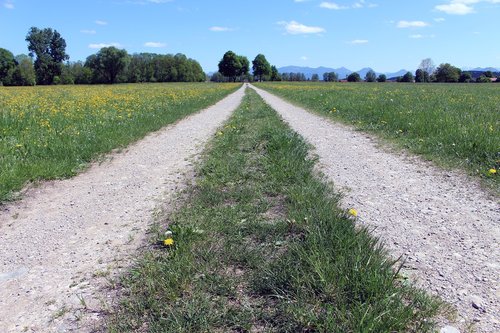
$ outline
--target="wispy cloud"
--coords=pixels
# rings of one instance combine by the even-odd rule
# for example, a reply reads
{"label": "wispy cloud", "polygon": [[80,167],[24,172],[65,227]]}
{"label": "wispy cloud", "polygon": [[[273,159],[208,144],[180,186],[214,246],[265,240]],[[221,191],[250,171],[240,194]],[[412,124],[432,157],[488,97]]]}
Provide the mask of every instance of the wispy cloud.
{"label": "wispy cloud", "polygon": [[348,44],[357,45],[363,44],[367,44],[369,42],[368,40],[360,39],[354,39],[356,40],[349,41]]}
{"label": "wispy cloud", "polygon": [[285,30],[288,34],[320,34],[326,32],[325,28],[314,26],[308,26],[295,21],[285,22],[287,21],[281,21],[277,24],[284,26]]}
{"label": "wispy cloud", "polygon": [[429,23],[422,21],[406,21],[402,20],[397,23],[397,27],[400,28],[420,28],[429,26]]}
{"label": "wispy cloud", "polygon": [[218,26],[213,26],[209,28],[210,31],[217,32],[226,32],[235,30],[233,28]]}
{"label": "wispy cloud", "polygon": [[302,56],[301,55],[300,60],[305,61],[309,60],[308,59],[308,57],[306,56]]}
{"label": "wispy cloud", "polygon": [[97,20],[94,22],[98,25],[102,25],[103,26],[108,24],[108,22],[106,21],[101,20]]}
{"label": "wispy cloud", "polygon": [[445,21],[445,18],[435,18],[434,21],[440,23]]}
{"label": "wispy cloud", "polygon": [[435,6],[435,9],[443,12],[450,15],[465,15],[477,12],[475,11],[474,5],[482,2],[487,3],[496,4],[500,4],[500,0],[448,0],[448,3],[440,5]]}
{"label": "wispy cloud", "polygon": [[322,2],[320,5],[321,9],[322,8],[333,10],[340,10],[346,9],[350,8],[346,6],[342,6],[332,2]]}
{"label": "wispy cloud", "polygon": [[340,5],[334,2],[326,2],[328,1],[322,2],[319,6],[322,8],[333,10],[343,10],[353,8],[353,9],[370,8],[378,7],[378,5],[373,3],[369,3],[364,0],[360,0],[351,5]]}
{"label": "wispy cloud", "polygon": [[85,34],[96,34],[96,30],[93,30],[83,29],[79,31],[82,33]]}
{"label": "wispy cloud", "polygon": [[144,43],[144,46],[154,48],[163,48],[167,46],[167,44],[162,42],[148,42]]}
{"label": "wispy cloud", "polygon": [[97,43],[89,44],[88,47],[92,49],[100,49],[106,47],[111,47],[111,46],[119,48],[123,46],[119,43],[115,42],[111,43]]}
{"label": "wispy cloud", "polygon": [[409,38],[414,39],[420,39],[435,38],[435,35],[434,34],[428,35],[417,34],[416,34],[409,35]]}
{"label": "wispy cloud", "polygon": [[15,8],[14,3],[10,0],[5,0],[3,4],[4,8],[8,9],[12,9],[11,10]]}

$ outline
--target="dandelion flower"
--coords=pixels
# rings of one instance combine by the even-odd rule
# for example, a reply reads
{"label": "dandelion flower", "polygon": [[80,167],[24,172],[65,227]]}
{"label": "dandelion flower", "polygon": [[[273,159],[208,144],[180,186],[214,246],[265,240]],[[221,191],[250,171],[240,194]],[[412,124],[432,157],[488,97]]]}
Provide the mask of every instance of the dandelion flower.
{"label": "dandelion flower", "polygon": [[174,244],[174,240],[172,238],[168,238],[166,239],[165,239],[163,243],[164,243],[165,246],[170,246]]}
{"label": "dandelion flower", "polygon": [[357,217],[358,213],[357,210],[356,210],[352,208],[348,210],[348,213],[352,216]]}
{"label": "dandelion flower", "polygon": [[490,168],[492,169],[489,169],[488,173],[489,175],[493,175],[497,173],[497,170],[494,168]]}

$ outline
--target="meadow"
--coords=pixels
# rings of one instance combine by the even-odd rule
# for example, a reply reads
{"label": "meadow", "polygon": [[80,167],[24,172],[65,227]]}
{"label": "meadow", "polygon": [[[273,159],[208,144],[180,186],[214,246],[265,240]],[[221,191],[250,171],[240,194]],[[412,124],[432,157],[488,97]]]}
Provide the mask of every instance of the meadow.
{"label": "meadow", "polygon": [[190,114],[213,104],[238,88],[240,84],[180,84],[136,84],[105,86],[48,86],[26,87],[0,87],[0,202],[14,198],[16,191],[21,190],[26,183],[44,179],[54,179],[72,176],[102,154],[117,148],[123,147],[147,134]]}
{"label": "meadow", "polygon": [[490,84],[417,84],[337,83],[258,83],[257,86],[317,113],[353,126],[357,129],[377,134],[403,148],[432,160],[444,167],[460,168],[485,179],[494,187],[498,187],[498,178],[495,172],[500,166],[500,85]]}

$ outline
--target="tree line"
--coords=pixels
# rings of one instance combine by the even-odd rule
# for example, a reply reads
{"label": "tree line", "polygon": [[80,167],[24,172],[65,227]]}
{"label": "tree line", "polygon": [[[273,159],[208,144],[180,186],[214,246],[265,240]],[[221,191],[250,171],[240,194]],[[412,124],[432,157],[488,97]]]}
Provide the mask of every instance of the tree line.
{"label": "tree line", "polygon": [[25,39],[28,44],[29,55],[19,55],[15,56],[8,50],[0,48],[0,85],[24,86],[60,84],[133,83],[140,82],[200,82],[206,80],[206,75],[198,62],[179,53],[175,55],[147,53],[128,54],[126,50],[111,46],[102,48],[95,54],[90,55],[85,61],[69,62],[69,56],[66,52],[66,42],[59,32],[50,28],[40,29],[32,26]]}

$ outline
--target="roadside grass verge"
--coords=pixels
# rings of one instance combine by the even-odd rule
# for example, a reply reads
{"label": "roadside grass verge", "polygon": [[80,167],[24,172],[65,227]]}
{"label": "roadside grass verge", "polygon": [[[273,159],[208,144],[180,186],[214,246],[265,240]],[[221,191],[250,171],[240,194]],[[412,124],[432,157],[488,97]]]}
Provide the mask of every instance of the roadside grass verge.
{"label": "roadside grass verge", "polygon": [[[440,303],[400,279],[397,273],[398,263],[391,260],[379,242],[364,228],[356,225],[356,220],[338,208],[338,195],[312,171],[316,160],[310,158],[307,144],[282,122],[275,112],[267,106],[253,90],[247,90],[247,94],[238,110],[217,134],[201,165],[196,185],[189,190],[189,197],[183,206],[156,227],[152,241],[155,245],[142,254],[132,269],[121,280],[119,305],[109,317],[108,332],[377,332],[431,332],[432,318],[440,310]],[[161,246],[167,226],[173,233],[174,245]]]}
{"label": "roadside grass verge", "polygon": [[20,190],[27,182],[45,179],[54,179],[72,176],[101,154],[106,153],[116,148],[124,147],[149,133],[213,104],[235,90],[241,85],[227,85],[202,83],[192,84],[178,83],[176,84],[131,84],[107,86],[48,86],[26,87],[0,87],[0,203],[14,198],[14,192]]}
{"label": "roadside grass verge", "polygon": [[258,83],[257,86],[317,113],[351,125],[360,130],[375,133],[414,153],[422,155],[444,167],[461,168],[472,174],[482,178],[500,194],[498,174],[491,173],[490,169],[500,170],[500,86],[492,84],[422,84],[332,83]]}

